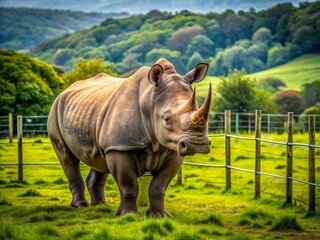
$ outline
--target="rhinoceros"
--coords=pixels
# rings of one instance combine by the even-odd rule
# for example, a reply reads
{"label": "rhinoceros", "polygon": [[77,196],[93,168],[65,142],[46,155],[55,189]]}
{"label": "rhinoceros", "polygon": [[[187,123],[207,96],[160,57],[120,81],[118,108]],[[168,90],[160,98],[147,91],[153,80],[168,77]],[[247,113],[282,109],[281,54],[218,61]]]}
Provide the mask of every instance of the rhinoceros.
{"label": "rhinoceros", "polygon": [[[137,178],[149,171],[152,177],[148,192],[150,205],[147,211],[147,216],[156,217],[171,216],[164,208],[164,200],[166,189],[171,181],[180,169],[183,162],[184,156],[199,153],[210,153],[210,141],[208,137],[208,126],[207,122],[211,99],[211,83],[209,88],[208,95],[200,109],[195,98],[195,91],[190,84],[200,82],[205,78],[208,68],[208,63],[200,63],[184,76],[179,75],[172,64],[168,60],[161,58],[151,67],[141,67],[131,76],[126,79],[116,78],[106,74],[99,74],[89,79],[76,82],[66,89],[56,98],[51,109],[48,120],[48,133],[54,149],[67,178],[72,196],[71,206],[79,208],[89,205],[84,194],[86,183],[91,199],[91,205],[106,204],[104,189],[108,174],[112,175],[117,183],[121,198],[114,216],[120,216],[130,212],[139,213],[136,202],[139,190]],[[84,184],[80,171],[80,160],[91,168]]]}

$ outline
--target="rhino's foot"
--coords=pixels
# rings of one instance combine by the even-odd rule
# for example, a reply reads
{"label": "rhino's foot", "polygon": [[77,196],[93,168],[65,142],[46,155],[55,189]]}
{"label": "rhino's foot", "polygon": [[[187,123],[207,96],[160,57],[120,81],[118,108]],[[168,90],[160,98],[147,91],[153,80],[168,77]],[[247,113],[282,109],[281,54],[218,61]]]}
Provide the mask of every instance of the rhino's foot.
{"label": "rhino's foot", "polygon": [[139,215],[142,214],[138,211],[137,207],[128,208],[127,206],[127,208],[121,207],[119,207],[115,213],[115,216],[122,216],[128,213],[134,213]]}
{"label": "rhino's foot", "polygon": [[82,201],[71,201],[73,202],[69,205],[72,207],[76,208],[80,208],[89,206],[89,205],[88,201],[84,200],[80,200]]}
{"label": "rhino's foot", "polygon": [[164,210],[153,210],[149,208],[147,211],[146,215],[149,217],[156,218],[171,217],[172,217],[172,215],[166,211]]}

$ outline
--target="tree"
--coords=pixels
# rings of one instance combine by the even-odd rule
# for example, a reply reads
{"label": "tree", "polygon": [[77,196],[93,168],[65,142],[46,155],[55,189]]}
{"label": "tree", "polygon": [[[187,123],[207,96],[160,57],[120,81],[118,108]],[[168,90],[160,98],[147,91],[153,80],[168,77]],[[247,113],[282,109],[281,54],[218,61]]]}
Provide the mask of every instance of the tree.
{"label": "tree", "polygon": [[252,112],[256,110],[263,110],[261,111],[272,113],[276,111],[276,106],[272,102],[271,95],[267,93],[256,89],[256,82],[252,80],[248,77],[244,71],[234,71],[229,74],[227,78],[222,78],[217,87],[217,95],[215,98],[213,106],[214,106],[214,111],[218,111],[231,110],[235,112],[245,113]]}
{"label": "tree", "polygon": [[252,41],[255,43],[263,43],[267,45],[269,45],[272,35],[270,30],[267,28],[259,28],[253,35],[252,37]]}
{"label": "tree", "polygon": [[218,21],[212,19],[205,24],[205,30],[206,34],[211,40],[214,44],[216,48],[225,48],[225,40],[226,38],[222,28],[221,27]]}
{"label": "tree", "polygon": [[228,74],[228,71],[238,70],[245,69],[248,61],[247,56],[247,52],[245,48],[241,46],[234,46],[232,47],[227,49],[223,52],[218,53],[216,57],[216,60],[215,71],[217,75],[224,75]]}
{"label": "tree", "polygon": [[63,88],[63,81],[57,74],[53,67],[45,63],[30,57],[25,54],[21,54],[10,50],[0,50],[0,115],[6,115],[10,112],[14,112],[15,114],[26,115],[33,115],[48,114],[52,101]]}
{"label": "tree", "polygon": [[187,69],[191,69],[190,70],[194,68],[197,64],[203,61],[202,57],[198,52],[194,52],[194,54],[190,57],[187,67]]}
{"label": "tree", "polygon": [[194,37],[189,45],[188,45],[186,53],[188,56],[192,56],[195,52],[197,52],[204,58],[208,58],[214,56],[214,44],[207,36],[203,35],[198,35]]}
{"label": "tree", "polygon": [[232,44],[238,40],[241,39],[249,39],[251,36],[252,21],[248,18],[244,16],[240,16],[233,13],[228,13],[226,17],[222,23],[223,29],[225,36],[229,39],[229,43]]}
{"label": "tree", "polygon": [[284,47],[280,44],[273,47],[268,51],[268,56],[267,63],[268,67],[273,67],[287,62],[298,56],[300,52],[300,50],[299,46],[289,43],[284,46]]}
{"label": "tree", "polygon": [[303,53],[306,53],[315,52],[314,50],[316,44],[318,44],[319,39],[315,39],[316,33],[316,32],[312,27],[308,26],[303,26],[294,32],[293,37],[293,43],[295,43],[301,46]]}
{"label": "tree", "polygon": [[72,58],[75,56],[75,52],[71,49],[59,49],[56,53],[54,57],[53,58],[53,63],[57,65],[62,66]]}
{"label": "tree", "polygon": [[187,47],[190,43],[193,37],[202,33],[203,32],[203,28],[200,26],[191,26],[193,27],[189,27],[182,29],[178,30],[172,34],[168,41],[168,47],[172,50],[176,50],[182,52],[180,53],[184,53],[186,51]]}
{"label": "tree", "polygon": [[306,107],[310,107],[315,105],[318,103],[320,103],[320,80],[318,80],[313,82],[304,84],[302,86],[302,90],[301,94],[306,104]]}
{"label": "tree", "polygon": [[320,115],[320,103],[319,103],[314,106],[308,108],[304,110],[305,111],[301,114],[306,115],[310,115],[315,114]]}
{"label": "tree", "polygon": [[305,105],[304,101],[303,100],[299,95],[299,94],[296,90],[292,90],[288,89],[290,90],[285,90],[275,93],[274,98],[274,102],[278,105],[279,111],[279,113],[283,114],[287,114],[289,112],[293,112],[297,114],[299,114],[303,112]]}
{"label": "tree", "polygon": [[103,59],[93,59],[89,60],[79,59],[75,66],[74,67],[73,71],[66,74],[63,77],[67,86],[69,86],[73,83],[79,80],[84,80],[93,77],[98,74],[101,73],[106,73],[111,75],[115,75],[115,73],[113,73],[112,66],[108,66],[106,67],[104,62]]}
{"label": "tree", "polygon": [[184,73],[186,70],[185,66],[181,58],[181,55],[179,51],[172,51],[168,49],[153,49],[146,54],[146,59],[147,65],[153,65],[158,59],[163,57],[169,60],[174,66],[177,72],[182,73]]}
{"label": "tree", "polygon": [[268,62],[267,61],[268,53],[268,46],[265,44],[260,42],[252,45],[248,48],[247,53],[250,57],[258,59],[264,63]]}
{"label": "tree", "polygon": [[282,90],[282,89],[287,87],[286,83],[281,80],[281,79],[274,77],[266,77],[264,78],[260,78],[258,81],[258,87],[265,91],[267,91],[273,94],[278,91]]}

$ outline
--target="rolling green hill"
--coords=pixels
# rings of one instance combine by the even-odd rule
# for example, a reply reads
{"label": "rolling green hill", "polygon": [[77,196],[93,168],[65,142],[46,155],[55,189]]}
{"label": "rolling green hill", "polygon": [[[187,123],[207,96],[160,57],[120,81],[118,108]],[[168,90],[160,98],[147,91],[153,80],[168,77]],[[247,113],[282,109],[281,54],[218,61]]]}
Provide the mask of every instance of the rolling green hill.
{"label": "rolling green hill", "polygon": [[163,57],[172,62],[179,73],[185,73],[202,60],[211,64],[209,75],[216,76],[226,76],[231,69],[245,69],[247,73],[254,73],[272,66],[277,66],[304,54],[320,52],[320,44],[318,40],[320,36],[315,20],[320,12],[320,2],[310,2],[296,7],[291,4],[278,4],[267,10],[256,12],[249,12],[236,13],[232,11],[221,13],[196,14],[186,11],[173,13],[154,10],[146,14],[141,14],[119,19],[108,19],[93,27],[44,42],[37,46],[30,52],[31,56],[52,64],[64,67],[67,71],[71,71],[78,58],[82,58],[86,60],[93,58],[102,58],[108,63],[112,64],[115,72],[120,75],[124,75],[135,70],[144,65],[151,66],[158,59]]}
{"label": "rolling green hill", "polygon": [[46,40],[59,37],[65,34],[69,34],[81,29],[91,27],[108,18],[115,18],[128,15],[124,13],[90,13],[70,11],[42,9],[22,8],[8,8],[0,7],[0,24],[1,28],[0,37],[0,48],[4,49],[23,50],[29,49]]}
{"label": "rolling green hill", "polygon": [[[299,90],[302,85],[306,83],[312,82],[320,79],[320,54],[308,54],[297,58],[282,65],[262,71],[251,74],[249,76],[257,79],[267,77],[276,77],[282,80],[287,84],[287,88]],[[203,81],[194,85],[197,90],[197,97],[205,97],[208,91],[208,87],[210,82],[214,90],[219,82],[220,77],[211,76],[207,76]]]}
{"label": "rolling green hill", "polygon": [[293,89],[299,89],[303,84],[315,81],[320,79],[320,54],[308,54],[297,58],[285,64],[269,69],[255,73],[249,75],[249,76],[258,78],[271,77],[276,77],[282,80],[286,83],[288,88]]}

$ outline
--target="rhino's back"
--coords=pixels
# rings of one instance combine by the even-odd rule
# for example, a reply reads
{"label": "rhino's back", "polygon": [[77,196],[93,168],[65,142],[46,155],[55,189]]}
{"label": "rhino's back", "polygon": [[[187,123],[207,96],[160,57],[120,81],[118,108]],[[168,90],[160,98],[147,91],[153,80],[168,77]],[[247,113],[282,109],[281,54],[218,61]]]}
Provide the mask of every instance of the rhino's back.
{"label": "rhino's back", "polygon": [[114,78],[106,74],[101,74],[89,79],[76,82],[60,94],[55,101],[49,116],[48,125],[49,136],[52,138],[61,137],[65,143],[75,156],[90,165],[92,160],[99,155],[99,151],[96,138],[96,126],[101,110],[110,100],[113,94],[124,81],[124,79]]}

